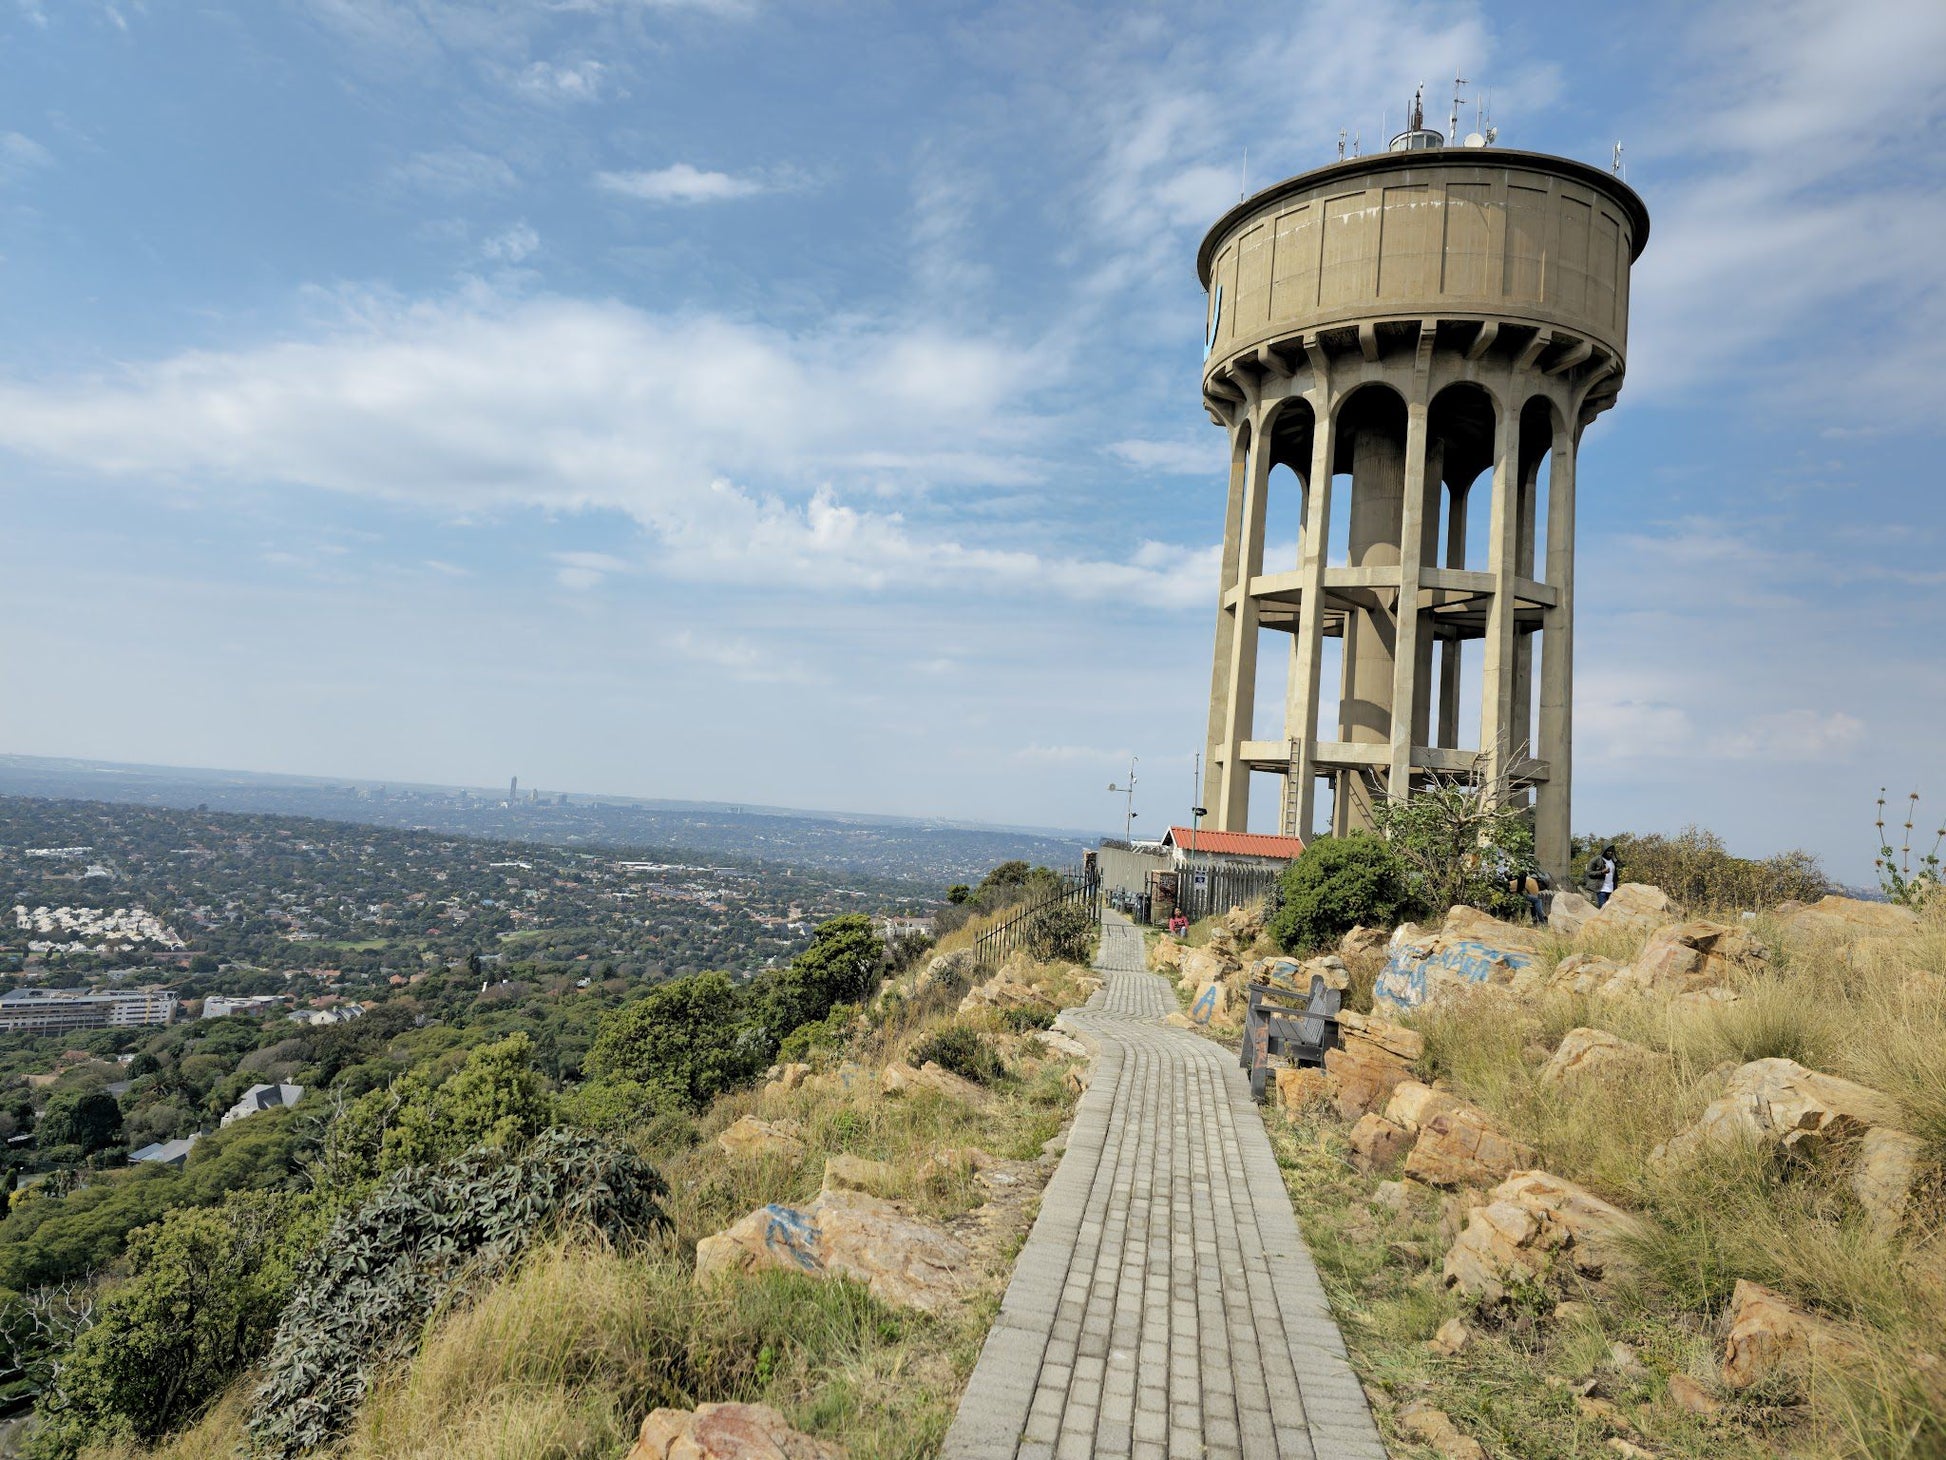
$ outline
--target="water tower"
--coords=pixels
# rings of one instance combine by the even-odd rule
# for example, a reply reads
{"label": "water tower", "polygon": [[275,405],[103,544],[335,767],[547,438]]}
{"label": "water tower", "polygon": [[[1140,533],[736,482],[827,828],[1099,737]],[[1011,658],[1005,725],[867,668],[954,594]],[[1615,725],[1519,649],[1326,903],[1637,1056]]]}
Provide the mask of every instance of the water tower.
{"label": "water tower", "polygon": [[[1272,185],[1229,210],[1204,238],[1197,264],[1209,297],[1204,405],[1229,434],[1231,463],[1213,670],[1204,801],[1218,830],[1247,830],[1252,773],[1279,778],[1279,832],[1314,835],[1320,783],[1331,793],[1333,832],[1366,825],[1374,797],[1401,796],[1430,776],[1484,770],[1532,801],[1540,863],[1560,876],[1569,861],[1576,448],[1583,428],[1616,400],[1623,379],[1630,269],[1650,226],[1641,198],[1609,172],[1566,159],[1494,147],[1476,133],[1455,146],[1414,111],[1413,123],[1385,153],[1342,160]],[[1257,704],[1260,660],[1267,637],[1284,670],[1283,708]],[[1285,552],[1296,537],[1296,557],[1266,565],[1266,541]]]}

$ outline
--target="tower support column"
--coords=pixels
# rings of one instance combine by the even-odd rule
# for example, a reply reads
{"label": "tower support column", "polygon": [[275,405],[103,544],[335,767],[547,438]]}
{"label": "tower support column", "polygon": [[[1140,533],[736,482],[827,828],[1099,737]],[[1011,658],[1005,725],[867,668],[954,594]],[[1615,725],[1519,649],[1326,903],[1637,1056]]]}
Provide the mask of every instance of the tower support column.
{"label": "tower support column", "polygon": [[[1411,790],[1412,753],[1423,695],[1420,671],[1421,598],[1420,577],[1424,549],[1424,511],[1427,493],[1427,373],[1423,367],[1415,371],[1407,407],[1397,598],[1395,604],[1395,628],[1387,793],[1392,799],[1405,799]],[[1427,321],[1428,339],[1435,325]],[[1421,352],[1422,362],[1430,349]]]}
{"label": "tower support column", "polygon": [[1224,713],[1225,770],[1219,799],[1212,805],[1218,830],[1243,830],[1247,827],[1251,771],[1242,761],[1242,743],[1253,736],[1261,606],[1249,590],[1251,581],[1262,573],[1270,450],[1263,431],[1263,413],[1254,400],[1248,413],[1251,426],[1238,531],[1236,603],[1228,621],[1231,633],[1229,686]]}
{"label": "tower support column", "polygon": [[1508,400],[1497,401],[1488,571],[1493,581],[1484,642],[1484,674],[1480,746],[1489,783],[1497,787],[1504,783],[1514,753],[1512,721],[1518,525],[1518,411]]}
{"label": "tower support column", "polygon": [[1300,568],[1302,579],[1298,629],[1285,735],[1294,746],[1288,773],[1296,782],[1296,835],[1309,839],[1315,823],[1317,770],[1317,720],[1325,607],[1323,582],[1328,549],[1335,430],[1334,403],[1328,390],[1320,388],[1315,399],[1312,464],[1307,488]]}
{"label": "tower support column", "polygon": [[1230,426],[1231,463],[1217,609],[1203,795],[1207,806],[1218,809],[1223,803],[1224,788],[1230,772],[1231,751],[1226,739],[1228,707],[1233,676],[1234,618],[1240,606],[1231,592],[1238,586],[1243,506],[1248,480],[1248,449],[1254,433],[1250,412],[1238,407]]}
{"label": "tower support column", "polygon": [[1575,481],[1575,443],[1567,426],[1556,422],[1550,467],[1547,530],[1547,578],[1557,600],[1545,613],[1538,755],[1549,764],[1548,780],[1537,788],[1535,818],[1536,860],[1563,887],[1571,876],[1571,708],[1573,684]]}

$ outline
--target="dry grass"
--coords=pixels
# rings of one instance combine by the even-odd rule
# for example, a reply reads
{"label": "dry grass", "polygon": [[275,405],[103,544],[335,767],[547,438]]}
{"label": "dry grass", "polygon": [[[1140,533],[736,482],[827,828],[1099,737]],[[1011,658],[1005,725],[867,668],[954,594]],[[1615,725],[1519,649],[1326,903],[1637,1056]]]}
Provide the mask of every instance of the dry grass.
{"label": "dry grass", "polygon": [[[1737,975],[1738,1001],[1673,1015],[1664,1001],[1484,992],[1412,1016],[1429,1046],[1421,1072],[1440,1077],[1536,1150],[1538,1163],[1643,1216],[1641,1285],[1602,1299],[1600,1322],[1626,1324],[1668,1346],[1667,1365],[1712,1373],[1716,1321],[1738,1277],[1756,1280],[1850,1327],[1866,1354],[1858,1369],[1820,1375],[1794,1409],[1777,1393],[1739,1401],[1689,1442],[1643,1421],[1637,1427],[1679,1453],[1737,1453],[1736,1444],[1757,1443],[1756,1453],[1907,1458],[1946,1453],[1946,1201],[1939,1195],[1946,1158],[1946,909],[1936,909],[1914,935],[1847,941],[1799,935],[1767,917],[1752,926],[1772,951],[1768,964]],[[1758,1150],[1713,1152],[1678,1166],[1656,1160],[1656,1149],[1698,1117],[1735,1065],[1776,1055],[1883,1090],[1899,1104],[1903,1126],[1926,1142],[1931,1165],[1907,1228],[1893,1241],[1873,1232],[1849,1187],[1849,1150],[1792,1162]],[[1355,1214],[1371,1182],[1318,1156],[1340,1138],[1330,1121],[1279,1137],[1281,1156],[1309,1176],[1293,1188],[1312,1228],[1340,1234],[1313,1244],[1330,1256],[1349,1334],[1365,1334],[1369,1378],[1395,1374],[1404,1385],[1521,1385],[1500,1343],[1565,1379],[1587,1360],[1549,1327],[1493,1341],[1477,1359],[1435,1360],[1417,1346],[1445,1312],[1434,1281],[1400,1284],[1372,1254],[1426,1241],[1423,1231],[1373,1233],[1373,1216]],[[1564,1087],[1543,1082],[1541,1068],[1564,1032],[1581,1024],[1608,1030],[1651,1051],[1644,1059]],[[1445,1396],[1480,1423],[1470,1428],[1495,1454],[1579,1454],[1582,1442],[1533,1410],[1527,1420],[1559,1450],[1515,1440],[1493,1413],[1456,1392]],[[1594,950],[1623,962],[1639,953],[1639,937]],[[1549,969],[1570,947],[1550,937],[1538,958]],[[1316,1147],[1299,1164],[1290,1141]]]}

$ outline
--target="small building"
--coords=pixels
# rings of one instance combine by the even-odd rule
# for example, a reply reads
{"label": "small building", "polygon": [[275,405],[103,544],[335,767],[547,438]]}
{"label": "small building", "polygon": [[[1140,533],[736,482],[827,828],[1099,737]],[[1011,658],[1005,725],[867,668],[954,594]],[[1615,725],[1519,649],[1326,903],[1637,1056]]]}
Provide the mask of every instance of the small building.
{"label": "small building", "polygon": [[199,1138],[196,1133],[186,1137],[166,1142],[153,1143],[130,1153],[128,1161],[179,1167],[183,1164],[190,1150]]}
{"label": "small building", "polygon": [[289,1004],[288,996],[278,995],[225,996],[210,995],[203,1002],[201,1018],[210,1019],[236,1015],[264,1014]]}
{"label": "small building", "polygon": [[927,916],[883,915],[874,920],[874,931],[889,942],[902,937],[918,937],[931,938],[934,933],[934,918]]}
{"label": "small building", "polygon": [[1303,838],[1242,832],[1228,832],[1176,826],[1169,828],[1161,844],[1169,852],[1172,865],[1180,870],[1194,862],[1197,866],[1247,868],[1281,868],[1299,857],[1306,847]]}
{"label": "small building", "polygon": [[22,988],[0,995],[0,1032],[52,1033],[84,1028],[123,1027],[166,1024],[172,1021],[179,1000],[173,991],[151,987],[130,991],[96,992],[80,989]]}
{"label": "small building", "polygon": [[225,1127],[233,1122],[264,1111],[285,1108],[296,1104],[304,1092],[302,1087],[292,1084],[260,1084],[250,1088],[243,1096],[222,1118],[220,1124]]}

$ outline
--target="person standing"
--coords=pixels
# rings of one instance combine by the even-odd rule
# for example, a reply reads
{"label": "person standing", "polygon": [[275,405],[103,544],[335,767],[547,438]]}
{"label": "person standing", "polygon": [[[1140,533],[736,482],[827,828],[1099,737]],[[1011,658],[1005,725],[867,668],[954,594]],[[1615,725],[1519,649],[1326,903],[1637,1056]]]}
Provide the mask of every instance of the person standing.
{"label": "person standing", "polygon": [[1603,907],[1616,890],[1618,867],[1616,848],[1611,844],[1602,849],[1589,863],[1584,876],[1584,883],[1598,910]]}

